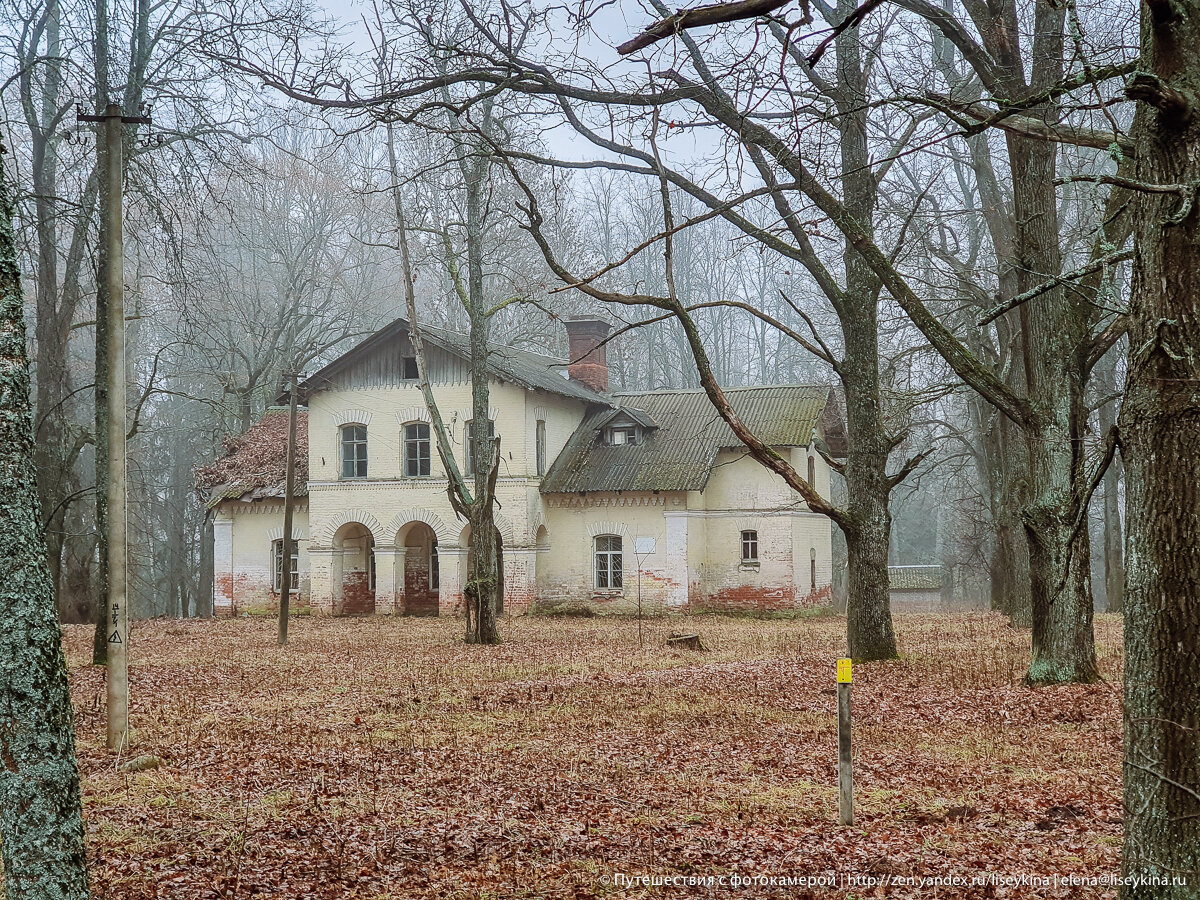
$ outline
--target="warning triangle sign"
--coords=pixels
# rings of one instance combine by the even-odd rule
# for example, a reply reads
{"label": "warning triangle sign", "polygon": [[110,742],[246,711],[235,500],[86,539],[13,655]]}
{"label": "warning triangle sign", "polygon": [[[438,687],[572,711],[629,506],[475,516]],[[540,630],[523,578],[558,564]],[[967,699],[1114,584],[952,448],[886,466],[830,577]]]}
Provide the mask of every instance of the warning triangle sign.
{"label": "warning triangle sign", "polygon": [[115,643],[119,644],[122,643],[119,633],[116,629],[108,640],[109,643]]}

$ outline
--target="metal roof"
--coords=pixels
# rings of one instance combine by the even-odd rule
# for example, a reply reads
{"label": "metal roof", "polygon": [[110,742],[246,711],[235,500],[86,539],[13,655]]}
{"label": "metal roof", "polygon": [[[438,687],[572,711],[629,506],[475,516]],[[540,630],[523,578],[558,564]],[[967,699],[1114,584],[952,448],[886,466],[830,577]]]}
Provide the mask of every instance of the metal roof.
{"label": "metal roof", "polygon": [[[703,490],[719,450],[743,446],[702,390],[613,395],[619,409],[640,411],[660,427],[645,431],[637,444],[611,445],[601,440],[603,424],[613,418],[610,410],[595,411],[582,422],[543,480],[542,493]],[[830,400],[830,388],[825,385],[784,385],[728,389],[725,396],[749,428],[772,447],[809,446]]]}
{"label": "metal roof", "polygon": [[[565,377],[567,361],[541,353],[517,348],[490,339],[488,346],[488,371],[495,379],[529,389],[540,390],[608,407],[612,405],[609,399],[578,382]],[[349,366],[370,351],[408,334],[409,326],[407,319],[398,318],[319,370],[300,385],[300,398],[307,398],[309,392],[318,392],[331,376]],[[422,324],[419,331],[428,343],[465,360],[470,360],[469,336]],[[278,402],[285,402],[286,392]]]}

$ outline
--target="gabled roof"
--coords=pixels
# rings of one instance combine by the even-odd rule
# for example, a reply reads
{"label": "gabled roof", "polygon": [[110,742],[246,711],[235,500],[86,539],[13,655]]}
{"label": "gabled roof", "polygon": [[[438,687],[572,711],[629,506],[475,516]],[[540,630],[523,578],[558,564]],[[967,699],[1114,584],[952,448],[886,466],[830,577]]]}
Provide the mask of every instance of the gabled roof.
{"label": "gabled roof", "polygon": [[[270,410],[244,433],[227,436],[224,441],[225,455],[212,463],[196,470],[196,487],[208,496],[207,507],[211,509],[224,500],[252,500],[283,497],[286,489],[286,452],[288,433],[288,411]],[[308,455],[307,410],[297,410],[295,496],[307,496]]]}
{"label": "gabled roof", "polygon": [[619,406],[603,413],[595,420],[593,427],[598,429],[619,422],[631,421],[645,429],[658,429],[658,423],[645,412],[634,407],[626,406]]}
{"label": "gabled roof", "polygon": [[[588,402],[611,406],[611,400],[580,383],[564,377],[568,361],[544,354],[509,346],[493,340],[489,342],[488,372],[497,380],[533,390],[540,390]],[[300,397],[305,400],[311,392],[319,391],[333,375],[351,366],[371,352],[409,335],[409,325],[407,319],[399,318],[370,336],[302,382],[300,386]],[[470,358],[469,337],[423,323],[419,330],[428,344],[466,360]]]}
{"label": "gabled roof", "polygon": [[[612,410],[597,410],[584,420],[542,481],[542,493],[703,490],[720,449],[743,446],[701,390],[618,394],[613,397],[621,413],[646,416],[659,427],[645,432],[638,444],[610,445],[601,440],[600,431],[614,416]],[[818,435],[828,406],[836,401],[827,385],[787,385],[728,389],[725,395],[744,422],[771,447],[809,446]]]}

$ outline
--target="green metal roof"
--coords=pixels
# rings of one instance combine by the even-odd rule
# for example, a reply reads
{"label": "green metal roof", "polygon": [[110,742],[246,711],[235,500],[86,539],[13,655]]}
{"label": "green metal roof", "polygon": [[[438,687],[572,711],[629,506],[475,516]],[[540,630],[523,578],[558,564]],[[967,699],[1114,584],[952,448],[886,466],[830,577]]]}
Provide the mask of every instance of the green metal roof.
{"label": "green metal roof", "polygon": [[[637,410],[659,426],[643,432],[640,442],[630,445],[609,445],[602,440],[602,425],[614,418],[610,410],[595,411],[580,425],[543,480],[542,493],[703,490],[719,450],[743,446],[701,389],[613,395],[619,409]],[[784,385],[728,389],[725,395],[744,422],[771,447],[809,446],[829,401],[830,387],[823,385]]]}
{"label": "green metal roof", "polygon": [[941,589],[943,581],[943,571],[941,565],[913,565],[911,566],[889,566],[889,586],[891,591],[936,591]]}

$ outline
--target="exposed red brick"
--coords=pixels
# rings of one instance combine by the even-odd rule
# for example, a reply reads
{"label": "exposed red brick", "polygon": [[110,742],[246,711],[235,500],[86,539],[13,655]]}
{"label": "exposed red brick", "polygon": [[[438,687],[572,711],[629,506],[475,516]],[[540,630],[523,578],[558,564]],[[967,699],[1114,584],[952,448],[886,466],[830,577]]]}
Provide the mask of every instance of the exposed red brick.
{"label": "exposed red brick", "polygon": [[598,319],[574,319],[565,321],[569,345],[569,357],[568,374],[571,380],[577,381],[598,392],[607,392],[609,383],[606,353],[606,345],[601,343],[607,336],[610,330],[610,324]]}
{"label": "exposed red brick", "polygon": [[405,559],[404,572],[404,601],[402,614],[413,616],[437,616],[439,612],[439,600],[438,591],[430,588],[430,558],[418,548],[409,548]]}
{"label": "exposed red brick", "polygon": [[368,572],[364,571],[352,571],[344,574],[343,583],[342,614],[347,615],[366,615],[374,613],[375,605],[374,591],[370,588]]}

